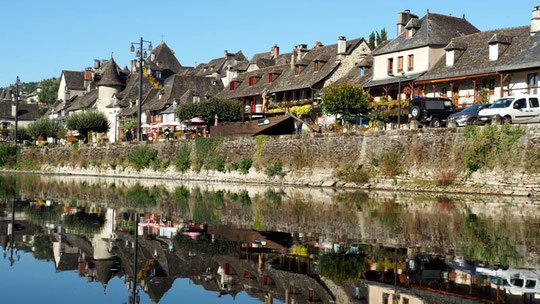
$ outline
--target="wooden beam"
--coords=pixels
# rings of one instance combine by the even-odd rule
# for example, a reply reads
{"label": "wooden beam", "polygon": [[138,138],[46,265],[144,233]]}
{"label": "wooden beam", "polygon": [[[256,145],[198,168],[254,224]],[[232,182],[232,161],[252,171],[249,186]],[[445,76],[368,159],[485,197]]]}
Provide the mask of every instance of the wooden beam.
{"label": "wooden beam", "polygon": [[430,80],[419,81],[415,81],[415,84],[424,84],[435,83],[453,81],[458,80],[471,79],[475,78],[493,76],[498,74],[495,72],[493,73],[488,73],[471,75],[454,77],[445,78]]}
{"label": "wooden beam", "polygon": [[477,102],[477,83],[476,79],[472,79],[473,83],[474,95],[474,99],[473,104],[476,104]]}

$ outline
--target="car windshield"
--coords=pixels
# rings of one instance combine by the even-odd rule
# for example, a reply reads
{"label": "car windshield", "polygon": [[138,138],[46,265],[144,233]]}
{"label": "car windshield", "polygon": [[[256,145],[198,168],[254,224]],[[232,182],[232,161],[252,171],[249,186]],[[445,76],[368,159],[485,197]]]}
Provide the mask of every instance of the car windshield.
{"label": "car windshield", "polygon": [[495,101],[490,107],[491,108],[504,108],[509,107],[512,102],[515,99],[513,98],[503,98]]}
{"label": "car windshield", "polygon": [[477,111],[483,106],[481,105],[475,105],[471,106],[461,111],[461,113],[472,113]]}

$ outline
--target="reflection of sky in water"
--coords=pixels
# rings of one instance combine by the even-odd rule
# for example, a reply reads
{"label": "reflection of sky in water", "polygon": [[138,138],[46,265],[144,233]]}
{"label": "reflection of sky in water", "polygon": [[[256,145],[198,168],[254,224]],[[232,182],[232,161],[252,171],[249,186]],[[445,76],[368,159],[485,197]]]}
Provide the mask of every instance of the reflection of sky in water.
{"label": "reflection of sky in water", "polygon": [[[103,293],[103,288],[100,282],[87,282],[85,277],[79,277],[76,271],[55,272],[54,262],[49,262],[36,260],[31,253],[18,252],[21,257],[19,261],[16,260],[14,266],[10,267],[8,249],[6,259],[0,259],[0,284],[1,288],[0,303],[93,303],[126,303],[128,299],[128,292],[122,279],[115,277],[108,282],[106,294]],[[185,303],[260,303],[259,301],[250,297],[244,292],[239,293],[234,301],[231,296],[225,296],[218,298],[216,293],[205,291],[203,287],[190,283],[190,279],[176,279],[172,287],[158,303],[177,303],[181,301]],[[149,296],[140,290],[141,303],[151,303]],[[273,303],[281,303],[275,299]]]}

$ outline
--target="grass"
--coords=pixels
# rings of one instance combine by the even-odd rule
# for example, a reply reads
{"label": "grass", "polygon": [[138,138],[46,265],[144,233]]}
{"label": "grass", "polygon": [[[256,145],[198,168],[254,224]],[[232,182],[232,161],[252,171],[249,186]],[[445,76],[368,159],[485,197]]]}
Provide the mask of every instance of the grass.
{"label": "grass", "polygon": [[157,160],[158,151],[151,148],[147,145],[139,145],[128,154],[128,162],[138,171],[142,170],[141,169],[149,167],[151,164]]}
{"label": "grass", "polygon": [[362,184],[369,182],[370,177],[370,173],[361,165],[355,166],[349,163],[340,170],[335,174],[336,178],[342,181],[355,183]]}
{"label": "grass", "polygon": [[378,158],[378,161],[380,169],[383,174],[388,177],[394,177],[404,172],[404,166],[403,162],[404,162],[402,154],[396,147],[387,151],[381,153]]}
{"label": "grass", "polygon": [[175,161],[175,166],[178,172],[185,172],[189,170],[191,166],[190,155],[191,157],[191,147],[187,145],[183,145],[176,154]]}
{"label": "grass", "polygon": [[266,168],[265,171],[266,175],[271,178],[275,176],[283,177],[285,174],[283,171],[283,166],[282,162],[278,162]]}

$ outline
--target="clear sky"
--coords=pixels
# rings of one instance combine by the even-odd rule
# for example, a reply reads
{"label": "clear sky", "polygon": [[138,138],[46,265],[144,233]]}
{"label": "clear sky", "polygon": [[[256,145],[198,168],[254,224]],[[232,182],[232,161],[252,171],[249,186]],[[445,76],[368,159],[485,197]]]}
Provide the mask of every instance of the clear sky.
{"label": "clear sky", "polygon": [[45,78],[58,77],[62,70],[81,70],[92,65],[93,59],[107,59],[114,51],[114,58],[120,66],[128,65],[134,54],[129,52],[130,42],[138,40],[141,35],[157,45],[162,37],[173,50],[182,65],[189,66],[222,56],[224,50],[235,52],[241,49],[248,58],[256,53],[269,51],[274,44],[279,44],[281,52],[290,52],[294,46],[304,42],[310,48],[317,40],[327,44],[335,43],[338,35],[343,35],[350,39],[368,36],[371,31],[386,28],[391,39],[396,34],[397,12],[407,9],[420,16],[424,15],[428,9],[432,12],[461,16],[465,14],[467,19],[481,30],[524,25],[529,25],[533,7],[540,4],[540,0],[520,0],[516,1],[498,0],[457,0],[449,1],[417,0],[413,1],[391,0],[366,1],[358,0],[265,0],[166,0],[154,1],[94,0],[90,1],[68,0],[5,0],[4,8],[0,22],[0,88],[12,84],[18,74],[22,81],[38,81]]}

